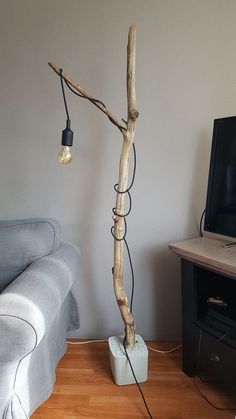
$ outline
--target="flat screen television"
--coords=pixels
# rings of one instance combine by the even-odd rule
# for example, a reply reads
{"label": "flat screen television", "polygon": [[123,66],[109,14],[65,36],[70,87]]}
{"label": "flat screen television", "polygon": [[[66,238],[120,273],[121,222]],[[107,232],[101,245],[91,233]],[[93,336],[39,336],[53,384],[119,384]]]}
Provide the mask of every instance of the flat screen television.
{"label": "flat screen television", "polygon": [[205,223],[204,227],[206,231],[234,237],[236,237],[236,116],[233,116],[214,120],[213,134],[208,183],[207,197],[206,204]]}

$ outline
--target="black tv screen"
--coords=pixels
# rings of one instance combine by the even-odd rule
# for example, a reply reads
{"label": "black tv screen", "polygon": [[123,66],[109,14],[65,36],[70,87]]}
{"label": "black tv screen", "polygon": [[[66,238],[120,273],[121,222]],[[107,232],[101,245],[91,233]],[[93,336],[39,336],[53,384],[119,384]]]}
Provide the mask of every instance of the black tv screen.
{"label": "black tv screen", "polygon": [[207,195],[205,221],[204,230],[228,236],[236,237],[236,116],[214,120],[213,135],[209,174]]}

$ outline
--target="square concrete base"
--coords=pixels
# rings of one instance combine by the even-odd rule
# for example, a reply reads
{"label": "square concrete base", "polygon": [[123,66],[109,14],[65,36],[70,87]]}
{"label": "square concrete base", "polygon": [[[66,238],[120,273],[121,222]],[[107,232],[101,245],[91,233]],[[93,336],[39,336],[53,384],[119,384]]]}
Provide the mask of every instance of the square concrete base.
{"label": "square concrete base", "polygon": [[[109,348],[110,352],[110,361],[112,373],[114,380],[117,385],[124,385],[136,383],[134,378],[128,361],[124,350],[123,343],[124,336],[113,336],[108,339]],[[133,368],[136,377],[138,382],[143,382],[147,380],[148,376],[148,350],[144,341],[140,335],[136,335],[136,341],[134,349],[126,349]]]}

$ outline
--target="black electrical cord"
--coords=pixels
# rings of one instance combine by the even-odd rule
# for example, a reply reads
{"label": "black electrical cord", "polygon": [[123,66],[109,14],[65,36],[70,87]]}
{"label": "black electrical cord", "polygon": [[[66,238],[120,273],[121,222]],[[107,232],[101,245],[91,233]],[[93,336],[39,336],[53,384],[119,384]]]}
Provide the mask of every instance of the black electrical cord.
{"label": "black electrical cord", "polygon": [[[93,98],[89,96],[90,97],[85,96],[74,89],[71,86],[65,78],[64,81],[67,86],[71,91],[71,92],[80,97],[84,99],[86,99],[93,103],[95,105],[99,104],[103,106],[106,110],[107,108],[106,106],[101,100]],[[124,129],[125,128],[118,124],[116,124],[117,126],[120,130]],[[110,121],[114,123],[114,121],[107,115]],[[61,68],[61,73],[60,73],[62,76],[62,70]],[[122,120],[125,122],[127,121]]]}
{"label": "black electrical cord", "polygon": [[89,98],[85,96],[84,96],[72,88],[65,78],[64,80],[68,88],[76,95],[82,98],[92,101],[94,103],[99,103],[105,108],[106,108],[105,104],[101,101],[97,99],[91,97]]}
{"label": "black electrical cord", "polygon": [[[134,161],[133,164],[133,172],[131,182],[129,186],[126,190],[122,191],[118,189],[119,184],[115,184],[114,187],[115,191],[120,194],[127,194],[129,198],[129,208],[125,214],[121,214],[117,213],[116,208],[112,209],[113,214],[124,219],[125,230],[122,238],[117,238],[114,233],[114,226],[111,227],[111,233],[114,239],[118,241],[124,241],[127,251],[131,272],[132,281],[131,288],[130,311],[132,315],[133,307],[133,302],[135,283],[134,271],[131,256],[129,247],[126,238],[127,230],[127,226],[126,217],[130,214],[132,207],[132,200],[131,196],[130,191],[134,183],[136,172],[136,153],[135,146],[136,145],[132,144]],[[88,98],[82,95],[73,89],[67,81],[63,79],[62,75],[63,71],[64,70],[60,69],[60,74],[63,96],[67,117],[69,120],[69,116],[68,109],[65,94],[64,88],[63,81],[64,80],[68,88],[76,95],[84,99],[88,99],[95,104],[99,103],[105,108],[106,108],[105,104],[99,100],[92,98]],[[134,370],[126,349],[125,342],[125,338],[123,343],[125,354],[129,363],[133,376],[141,395],[150,419],[153,419],[149,409],[143,393],[135,375]]]}
{"label": "black electrical cord", "polygon": [[[131,182],[129,186],[126,190],[122,191],[118,189],[119,184],[115,184],[114,187],[115,191],[119,194],[123,194],[127,193],[129,200],[129,208],[125,214],[121,214],[116,211],[116,207],[112,209],[113,214],[124,219],[124,230],[123,237],[119,238],[115,236],[114,231],[114,226],[111,227],[111,233],[115,240],[119,241],[123,240],[126,246],[129,261],[131,272],[132,282],[132,286],[130,304],[130,309],[131,315],[133,308],[134,286],[135,286],[134,275],[132,260],[129,247],[126,239],[127,231],[127,226],[126,217],[130,214],[132,207],[132,201],[130,191],[134,183],[136,172],[136,165],[137,165],[135,145],[133,143],[133,156],[134,160],[133,167],[133,172]],[[153,419],[153,416],[152,416],[146,401],[145,397],[136,377],[133,367],[126,348],[125,337],[123,343],[124,351],[130,367],[133,376],[136,384],[143,400],[144,404],[150,419]]]}
{"label": "black electrical cord", "polygon": [[202,213],[199,226],[200,236],[203,237],[202,225],[204,214],[205,216],[206,210],[205,208],[204,211]]}
{"label": "black electrical cord", "polygon": [[62,91],[64,103],[67,119],[69,122],[70,120],[68,109],[65,93],[63,81],[64,80],[62,76],[63,72],[62,67],[60,70],[60,78]]}
{"label": "black electrical cord", "polygon": [[[127,223],[125,218],[130,214],[132,207],[132,200],[130,192],[129,192],[132,187],[134,183],[136,172],[136,151],[135,146],[136,145],[132,144],[134,161],[133,166],[133,172],[131,182],[128,188],[124,191],[119,191],[118,188],[119,184],[115,184],[114,187],[115,191],[120,194],[127,194],[129,198],[129,207],[128,211],[124,214],[120,214],[116,212],[116,208],[112,209],[114,215],[124,218],[125,230],[123,237],[119,239],[114,235],[114,225],[111,229],[111,233],[115,240],[120,241],[124,240],[126,247],[130,266],[131,272],[131,278],[132,283],[131,288],[130,311],[132,315],[134,288],[134,271],[129,247],[126,239],[127,229]],[[63,70],[61,67],[60,72],[60,76],[63,95],[64,102],[67,116],[69,120],[69,116],[68,109],[65,94],[63,80],[71,92],[80,97],[84,99],[89,99],[75,90],[71,87],[67,80],[63,79],[62,74],[63,74]],[[94,103],[99,103],[105,108],[107,107],[103,102],[97,99],[90,97],[89,100]]]}
{"label": "black electrical cord", "polygon": [[132,283],[131,288],[130,310],[130,311],[132,315],[133,307],[134,288],[135,286],[134,271],[129,247],[126,239],[127,229],[127,225],[126,218],[130,213],[132,209],[132,200],[131,196],[130,191],[134,183],[136,172],[137,159],[136,158],[136,151],[134,143],[132,146],[133,150],[133,172],[131,182],[128,188],[124,191],[119,191],[118,186],[120,185],[116,184],[114,186],[114,190],[119,194],[123,194],[127,193],[127,194],[129,198],[129,207],[126,213],[125,214],[121,214],[117,212],[115,206],[112,210],[113,214],[124,219],[124,232],[123,237],[119,238],[115,236],[114,231],[114,226],[111,227],[111,233],[114,239],[118,241],[124,241],[126,248],[128,256],[131,272],[131,279]]}
{"label": "black electrical cord", "polygon": [[[222,411],[234,411],[236,410],[236,406],[234,407],[225,408],[217,406],[207,398],[207,396],[203,393],[198,384],[196,378],[197,375],[202,382],[201,378],[198,373],[199,363],[200,354],[201,348],[202,330],[202,328],[201,327],[200,331],[198,343],[197,357],[196,364],[196,376],[194,376],[194,383],[197,390],[207,403],[217,410]],[[230,330],[227,334],[231,332],[233,330]],[[212,383],[216,384],[217,383],[211,382]],[[221,338],[218,339],[222,339],[222,336]]]}
{"label": "black electrical cord", "polygon": [[131,362],[127,351],[125,342],[125,338],[124,337],[123,343],[125,354],[128,361],[134,378],[137,386],[141,395],[145,406],[148,413],[150,419],[153,419],[153,416],[152,416],[148,406],[145,398],[141,388],[137,380],[133,367]]}

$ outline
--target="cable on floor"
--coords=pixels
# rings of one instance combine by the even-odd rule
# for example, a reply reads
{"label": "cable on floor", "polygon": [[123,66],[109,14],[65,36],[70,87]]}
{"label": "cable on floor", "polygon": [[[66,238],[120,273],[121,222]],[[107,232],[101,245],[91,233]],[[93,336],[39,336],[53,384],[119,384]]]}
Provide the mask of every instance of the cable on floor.
{"label": "cable on floor", "polygon": [[92,340],[84,341],[77,342],[79,341],[68,341],[67,339],[67,344],[78,345],[88,344],[92,343],[107,342],[107,339],[99,340],[100,339],[96,340]]}
{"label": "cable on floor", "polygon": [[[67,340],[67,344],[76,345],[80,345],[94,343],[104,342],[108,342],[108,340],[106,339],[94,339],[96,340],[80,341],[71,341]],[[173,352],[182,347],[182,344],[179,345],[171,349],[167,350],[162,350],[155,348],[151,347],[148,345],[146,345],[147,348],[152,351],[163,354],[167,354]]]}
{"label": "cable on floor", "polygon": [[158,353],[165,354],[171,353],[175,351],[183,346],[182,344],[179,345],[171,349],[167,350],[162,350],[150,347],[151,346],[146,345],[149,350],[153,351]]}
{"label": "cable on floor", "polygon": [[127,351],[125,342],[125,338],[124,337],[123,344],[123,345],[125,352],[126,357],[130,366],[131,371],[137,386],[142,398],[146,409],[148,413],[150,419],[153,419],[153,416],[152,416],[147,403],[145,397],[141,388],[136,377],[133,367],[131,362]]}

